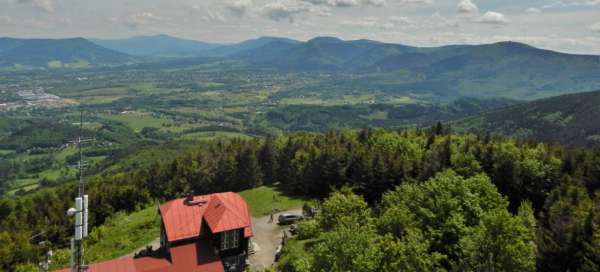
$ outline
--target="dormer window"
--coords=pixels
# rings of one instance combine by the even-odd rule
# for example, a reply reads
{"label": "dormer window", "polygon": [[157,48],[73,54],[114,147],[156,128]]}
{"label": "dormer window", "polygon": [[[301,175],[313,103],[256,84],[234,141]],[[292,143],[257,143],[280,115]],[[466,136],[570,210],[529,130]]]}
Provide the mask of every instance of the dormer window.
{"label": "dormer window", "polygon": [[223,250],[233,249],[238,247],[239,243],[239,231],[237,230],[231,230],[233,231],[228,231],[221,233],[221,240],[220,249]]}

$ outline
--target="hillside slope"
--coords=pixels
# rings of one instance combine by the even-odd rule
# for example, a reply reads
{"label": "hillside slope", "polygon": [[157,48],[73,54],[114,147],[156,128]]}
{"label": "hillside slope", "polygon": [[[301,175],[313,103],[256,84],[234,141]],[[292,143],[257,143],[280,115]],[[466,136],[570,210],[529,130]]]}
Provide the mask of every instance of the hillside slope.
{"label": "hillside slope", "polygon": [[16,67],[14,66],[29,68],[76,68],[102,66],[114,66],[127,64],[136,61],[136,58],[125,54],[101,47],[83,38],[59,39],[24,39],[0,38],[0,67]]}
{"label": "hillside slope", "polygon": [[453,124],[454,129],[462,131],[489,132],[505,135],[526,138],[531,138],[544,141],[583,146],[600,146],[600,118],[596,118],[600,115],[600,91],[589,92],[567,95],[534,101],[529,103],[514,106],[462,120]]}

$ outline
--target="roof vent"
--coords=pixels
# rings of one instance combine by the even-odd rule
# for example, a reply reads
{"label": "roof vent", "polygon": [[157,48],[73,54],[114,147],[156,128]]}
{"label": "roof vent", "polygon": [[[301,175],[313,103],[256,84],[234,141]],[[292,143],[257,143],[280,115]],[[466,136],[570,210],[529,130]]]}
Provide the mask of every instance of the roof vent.
{"label": "roof vent", "polygon": [[191,194],[187,196],[184,201],[186,205],[190,206],[194,206],[197,205],[201,206],[207,203],[209,201],[200,199],[199,200],[195,200],[193,195]]}

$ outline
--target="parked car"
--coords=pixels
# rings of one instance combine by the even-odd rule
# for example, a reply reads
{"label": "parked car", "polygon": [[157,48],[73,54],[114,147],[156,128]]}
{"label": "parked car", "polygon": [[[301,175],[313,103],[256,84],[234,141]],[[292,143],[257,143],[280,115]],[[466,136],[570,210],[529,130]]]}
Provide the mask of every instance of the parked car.
{"label": "parked car", "polygon": [[278,223],[282,225],[292,224],[293,223],[303,218],[303,216],[302,215],[294,214],[290,214],[284,213],[278,216]]}

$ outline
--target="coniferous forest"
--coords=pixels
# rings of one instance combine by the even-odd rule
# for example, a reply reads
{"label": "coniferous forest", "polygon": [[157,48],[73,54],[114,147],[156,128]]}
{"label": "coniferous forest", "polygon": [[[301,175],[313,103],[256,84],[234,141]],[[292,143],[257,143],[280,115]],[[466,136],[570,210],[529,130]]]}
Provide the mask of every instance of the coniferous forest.
{"label": "coniferous forest", "polygon": [[[221,191],[238,191],[269,183],[290,194],[320,199],[321,213],[315,218],[299,224],[299,235],[286,246],[279,269],[289,271],[600,271],[600,150],[575,148],[485,135],[454,134],[439,124],[431,129],[390,130],[370,129],[334,132],[323,134],[302,133],[248,140],[222,140],[196,145],[173,160],[153,163],[120,171],[106,172],[88,177],[92,225],[99,226],[117,211],[127,211],[193,193],[200,194]],[[18,264],[35,261],[39,252],[29,237],[43,228],[55,245],[65,247],[72,232],[71,224],[65,214],[75,193],[75,186],[66,184],[22,196],[0,200],[0,270],[13,271]]]}

